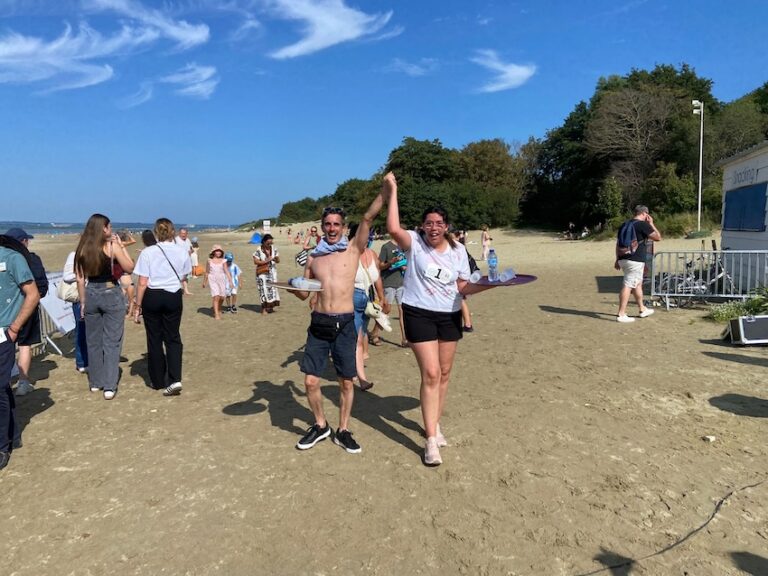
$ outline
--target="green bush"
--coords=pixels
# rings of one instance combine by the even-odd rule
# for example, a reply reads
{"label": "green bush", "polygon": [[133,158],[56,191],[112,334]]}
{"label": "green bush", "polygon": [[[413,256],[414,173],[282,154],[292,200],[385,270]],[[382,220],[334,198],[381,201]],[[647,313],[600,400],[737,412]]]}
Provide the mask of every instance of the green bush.
{"label": "green bush", "polygon": [[718,322],[726,322],[741,316],[760,315],[768,313],[768,288],[762,287],[757,289],[754,295],[747,299],[742,301],[732,301],[714,305],[711,306],[707,317]]}

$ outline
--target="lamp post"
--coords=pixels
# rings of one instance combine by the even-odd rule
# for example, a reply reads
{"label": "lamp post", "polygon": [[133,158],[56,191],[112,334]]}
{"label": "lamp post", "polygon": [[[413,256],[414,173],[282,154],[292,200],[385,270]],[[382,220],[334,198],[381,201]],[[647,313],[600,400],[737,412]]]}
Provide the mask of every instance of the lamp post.
{"label": "lamp post", "polygon": [[702,176],[703,154],[703,133],[704,111],[704,101],[692,100],[693,114],[700,116],[700,131],[699,154],[698,185],[698,219],[697,221],[698,231],[702,230],[701,229],[702,194]]}

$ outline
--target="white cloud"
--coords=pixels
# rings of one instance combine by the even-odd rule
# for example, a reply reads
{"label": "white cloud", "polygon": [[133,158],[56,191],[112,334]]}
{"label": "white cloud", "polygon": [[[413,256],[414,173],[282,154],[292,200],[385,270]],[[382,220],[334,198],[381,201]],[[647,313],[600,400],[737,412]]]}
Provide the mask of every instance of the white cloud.
{"label": "white cloud", "polygon": [[488,93],[501,91],[519,87],[529,80],[533,76],[536,71],[536,66],[532,65],[520,65],[512,63],[506,63],[502,61],[494,50],[476,50],[477,55],[469,60],[496,73],[496,77],[492,80],[481,87],[479,91]]}
{"label": "white cloud", "polygon": [[12,32],[0,37],[0,83],[31,83],[51,80],[51,86],[46,91],[80,88],[104,82],[113,76],[112,66],[91,62],[111,55],[134,50],[155,40],[157,34],[145,29],[136,29],[125,26],[116,34],[107,38],[83,22],[75,33],[68,24],[60,37],[48,42],[40,38],[27,36]]}
{"label": "white cloud", "polygon": [[117,104],[120,108],[127,109],[141,105],[152,99],[154,91],[154,84],[151,82],[143,82],[137,92],[125,98]]}
{"label": "white cloud", "polygon": [[175,41],[179,49],[184,50],[207,42],[210,36],[209,27],[205,24],[191,24],[183,20],[174,20],[159,10],[144,7],[141,3],[133,0],[85,0],[86,9],[94,11],[113,11],[128,17],[139,22],[145,27],[156,30],[163,37]]}
{"label": "white cloud", "polygon": [[180,95],[203,99],[208,99],[213,93],[220,80],[216,75],[216,68],[212,66],[199,66],[194,63],[190,63],[175,73],[164,77],[159,80],[160,82],[173,84],[179,87],[174,91]]}
{"label": "white cloud", "polygon": [[253,32],[261,30],[262,26],[259,21],[250,15],[246,15],[243,21],[237,29],[230,34],[230,40],[236,42],[241,41],[249,37]]}
{"label": "white cloud", "polygon": [[412,77],[420,77],[432,72],[437,69],[438,65],[437,60],[430,58],[422,58],[416,63],[408,62],[396,57],[386,69],[387,71],[394,72],[401,72]]}
{"label": "white cloud", "polygon": [[295,43],[272,52],[271,56],[276,59],[286,59],[307,55],[344,42],[350,41],[379,32],[391,20],[392,12],[369,15],[345,5],[343,0],[270,0],[268,4],[271,10],[280,18],[302,22],[303,38]]}
{"label": "white cloud", "polygon": [[205,24],[193,25],[181,20],[174,20],[156,9],[147,9],[134,0],[84,0],[85,9],[93,12],[114,11],[127,18],[117,31],[106,35],[96,30],[83,20],[75,31],[68,23],[60,36],[51,40],[32,36],[26,36],[12,31],[0,36],[0,83],[47,83],[42,92],[48,92],[81,88],[105,82],[114,76],[113,68],[107,61],[118,56],[128,55],[147,48],[163,38],[173,41],[178,49],[187,49],[207,41],[209,37],[209,29]]}

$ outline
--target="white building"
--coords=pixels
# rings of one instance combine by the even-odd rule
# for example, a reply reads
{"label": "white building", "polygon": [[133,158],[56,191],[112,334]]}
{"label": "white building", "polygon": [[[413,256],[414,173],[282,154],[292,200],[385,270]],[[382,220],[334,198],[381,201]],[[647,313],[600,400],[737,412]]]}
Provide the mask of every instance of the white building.
{"label": "white building", "polygon": [[756,288],[768,284],[768,217],[767,209],[768,187],[768,140],[719,163],[724,168],[723,179],[723,209],[721,239],[721,250],[740,251],[764,251],[761,253],[724,255],[725,265],[743,293],[750,292]]}

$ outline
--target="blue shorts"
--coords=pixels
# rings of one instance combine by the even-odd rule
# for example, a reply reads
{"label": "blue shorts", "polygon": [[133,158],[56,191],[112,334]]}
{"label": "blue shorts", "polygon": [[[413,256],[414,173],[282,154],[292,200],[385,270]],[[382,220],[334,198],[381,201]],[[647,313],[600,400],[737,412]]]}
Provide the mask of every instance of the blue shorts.
{"label": "blue shorts", "polygon": [[321,377],[327,365],[329,352],[338,377],[346,379],[354,378],[357,374],[355,357],[357,337],[353,313],[337,314],[331,315],[312,311],[312,318],[308,333],[303,357],[300,363],[300,371],[306,374]]}
{"label": "blue shorts", "polygon": [[360,332],[366,324],[367,320],[365,316],[365,311],[368,301],[368,294],[363,290],[355,287],[353,296],[354,310],[354,320],[356,333]]}

